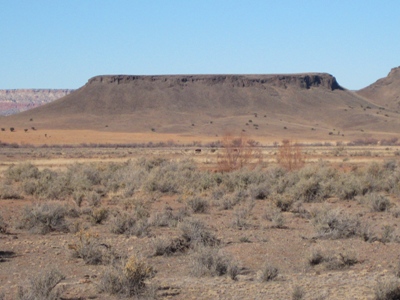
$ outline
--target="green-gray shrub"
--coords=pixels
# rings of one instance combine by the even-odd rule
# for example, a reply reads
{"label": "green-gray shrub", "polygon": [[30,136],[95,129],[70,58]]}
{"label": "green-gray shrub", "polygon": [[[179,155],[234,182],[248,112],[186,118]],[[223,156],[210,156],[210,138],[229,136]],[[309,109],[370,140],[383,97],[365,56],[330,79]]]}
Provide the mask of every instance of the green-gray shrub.
{"label": "green-gray shrub", "polygon": [[65,219],[67,212],[66,208],[62,205],[58,203],[54,202],[47,202],[43,203],[40,203],[25,207],[22,214],[18,227],[22,229],[26,229],[34,233],[45,234],[54,231],[68,232],[68,224]]}
{"label": "green-gray shrub", "polygon": [[222,253],[221,253],[219,249],[210,247],[199,247],[192,257],[191,266],[191,274],[198,277],[205,276],[222,276],[226,274],[230,271],[230,277],[236,278],[237,266],[232,266],[232,261],[229,257]]}
{"label": "green-gray shrub", "polygon": [[387,278],[382,280],[378,281],[374,289],[375,298],[373,299],[378,300],[395,300],[400,299],[400,283],[398,279],[396,278]]}
{"label": "green-gray shrub", "polygon": [[39,177],[39,171],[37,167],[30,163],[22,163],[17,165],[13,165],[8,168],[5,173],[5,178],[11,181],[18,182],[20,182],[29,179],[35,179]]}
{"label": "green-gray shrub", "polygon": [[110,232],[117,234],[125,234],[129,236],[134,235],[132,236],[142,237],[148,235],[150,225],[146,217],[141,218],[131,212],[132,213],[125,213],[117,214],[112,218],[110,226]]}
{"label": "green-gray shrub", "polygon": [[17,299],[22,300],[56,300],[61,299],[61,294],[63,289],[57,285],[66,278],[61,272],[56,269],[42,271],[30,279],[30,286],[26,288],[19,286],[18,288]]}
{"label": "green-gray shrub", "polygon": [[201,221],[194,219],[187,219],[178,225],[181,231],[183,239],[193,247],[199,246],[214,246],[219,244],[219,240],[215,236],[215,235],[211,233]]}
{"label": "green-gray shrub", "polygon": [[121,260],[123,261],[117,260],[105,270],[100,278],[100,283],[99,287],[101,292],[103,292],[114,295],[119,295],[123,297],[131,298],[138,295],[143,296],[148,288],[145,281],[154,277],[155,272],[152,267],[148,265],[145,261],[135,256],[133,256],[128,259]]}
{"label": "green-gray shrub", "polygon": [[372,212],[382,212],[387,211],[391,208],[391,203],[389,199],[383,195],[375,193],[370,193],[365,196],[365,199],[369,206]]}
{"label": "green-gray shrub", "polygon": [[330,209],[326,208],[315,212],[312,221],[314,226],[317,231],[318,237],[323,238],[336,239],[345,238],[349,238],[355,236],[359,236],[362,234],[360,232],[361,224],[358,218],[352,216],[337,209]]}
{"label": "green-gray shrub", "polygon": [[205,213],[208,211],[209,207],[209,203],[207,199],[200,197],[196,196],[190,198],[186,201],[187,205],[192,211],[194,213]]}

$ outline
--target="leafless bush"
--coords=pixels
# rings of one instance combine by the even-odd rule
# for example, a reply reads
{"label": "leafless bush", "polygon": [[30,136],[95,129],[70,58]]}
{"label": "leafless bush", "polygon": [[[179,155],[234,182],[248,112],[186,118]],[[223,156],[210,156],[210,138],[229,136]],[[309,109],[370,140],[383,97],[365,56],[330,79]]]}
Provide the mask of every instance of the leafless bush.
{"label": "leafless bush", "polygon": [[298,169],[304,166],[305,163],[304,154],[302,153],[301,146],[286,139],[282,141],[282,145],[278,147],[278,152],[277,161],[279,165],[290,171]]}
{"label": "leafless bush", "polygon": [[40,273],[34,277],[30,279],[30,287],[26,288],[19,286],[18,288],[17,299],[22,300],[56,300],[61,299],[62,288],[57,285],[66,278],[61,272],[56,269],[51,270],[47,270]]}
{"label": "leafless bush", "polygon": [[64,206],[58,203],[52,202],[47,202],[43,203],[39,203],[25,208],[21,217],[20,223],[18,227],[23,229],[27,229],[34,233],[45,234],[54,231],[68,232],[68,225],[65,219],[67,212]]}
{"label": "leafless bush", "polygon": [[260,150],[256,147],[257,143],[249,139],[243,134],[237,137],[228,133],[223,136],[221,143],[222,142],[223,147],[220,151],[217,158],[218,170],[221,172],[228,172],[250,166],[255,163],[260,163],[262,160],[262,155]]}

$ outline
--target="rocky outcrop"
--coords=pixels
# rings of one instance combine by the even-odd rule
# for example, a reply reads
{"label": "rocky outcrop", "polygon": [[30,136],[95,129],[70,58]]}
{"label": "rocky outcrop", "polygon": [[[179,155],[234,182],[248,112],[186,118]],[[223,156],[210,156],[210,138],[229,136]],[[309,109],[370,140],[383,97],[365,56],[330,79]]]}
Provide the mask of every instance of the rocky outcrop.
{"label": "rocky outcrop", "polygon": [[18,113],[24,111],[46,104],[63,97],[69,94],[75,90],[69,89],[8,89],[6,90],[0,90],[0,114],[5,116]]}
{"label": "rocky outcrop", "polygon": [[88,82],[89,85],[96,84],[135,84],[135,82],[146,82],[153,83],[158,82],[165,86],[187,86],[191,84],[202,84],[206,86],[215,85],[229,85],[233,87],[262,87],[269,86],[283,88],[292,88],[309,89],[313,87],[322,87],[330,90],[343,89],[332,75],[324,73],[310,73],[308,74],[254,75],[171,75],[149,76],[121,75],[104,75],[91,78]]}

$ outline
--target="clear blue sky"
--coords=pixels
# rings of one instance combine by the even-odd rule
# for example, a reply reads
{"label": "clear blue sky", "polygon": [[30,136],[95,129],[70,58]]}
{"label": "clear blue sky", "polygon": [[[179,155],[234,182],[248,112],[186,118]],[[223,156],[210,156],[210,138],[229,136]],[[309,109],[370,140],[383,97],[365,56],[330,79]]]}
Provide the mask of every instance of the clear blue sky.
{"label": "clear blue sky", "polygon": [[103,74],[133,74],[137,75],[170,74],[260,74],[314,72],[327,72],[335,76],[341,85],[349,89],[362,88],[387,75],[392,67],[400,66],[400,0],[373,1],[365,0],[202,0],[0,0],[0,89],[31,88],[77,88],[85,84],[90,77]]}

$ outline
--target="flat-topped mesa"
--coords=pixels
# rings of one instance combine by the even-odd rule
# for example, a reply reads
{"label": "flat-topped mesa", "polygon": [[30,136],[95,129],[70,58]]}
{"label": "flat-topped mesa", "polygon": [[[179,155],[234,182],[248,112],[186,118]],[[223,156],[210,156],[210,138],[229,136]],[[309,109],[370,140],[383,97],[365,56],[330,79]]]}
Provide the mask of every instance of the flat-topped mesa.
{"label": "flat-topped mesa", "polygon": [[197,83],[204,84],[208,86],[213,85],[230,85],[234,87],[255,87],[270,86],[282,88],[286,88],[291,87],[303,89],[309,89],[312,87],[321,87],[330,90],[343,89],[332,75],[325,73],[308,73],[306,74],[287,74],[265,75],[151,75],[147,76],[127,75],[102,75],[91,78],[87,84],[129,84],[146,81],[147,82],[161,83],[170,86],[186,86],[192,83]]}

